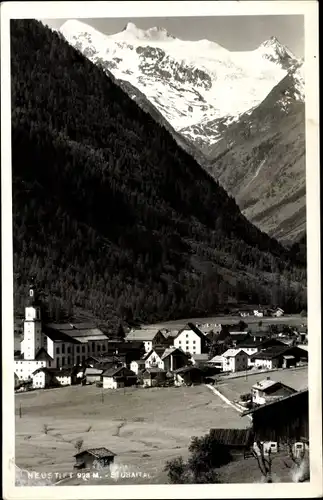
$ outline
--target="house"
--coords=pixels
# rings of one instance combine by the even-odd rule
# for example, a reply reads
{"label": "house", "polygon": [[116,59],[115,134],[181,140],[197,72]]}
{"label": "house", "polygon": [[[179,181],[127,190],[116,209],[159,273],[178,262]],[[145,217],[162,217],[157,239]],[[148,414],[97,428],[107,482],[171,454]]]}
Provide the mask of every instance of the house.
{"label": "house", "polygon": [[223,356],[217,355],[219,356],[214,356],[213,358],[208,361],[208,363],[216,368],[217,368],[221,371],[223,371],[223,364],[224,360]]}
{"label": "house", "polygon": [[156,367],[163,369],[164,369],[164,363],[162,359],[162,356],[165,350],[165,347],[162,347],[158,346],[151,350],[147,353],[145,355],[142,359],[145,361],[145,369],[149,368]]}
{"label": "house", "polygon": [[157,345],[165,345],[166,348],[169,344],[169,341],[159,329],[155,328],[150,329],[141,329],[131,330],[128,334],[125,340],[128,342],[136,341],[137,342],[142,342],[144,345],[145,352],[149,352]]}
{"label": "house", "polygon": [[210,356],[206,353],[202,353],[204,354],[193,354],[191,357],[192,364],[197,366],[201,365],[205,365],[208,361],[209,360],[208,356]]}
{"label": "house", "polygon": [[207,338],[199,329],[192,324],[189,324],[192,326],[187,326],[178,332],[177,336],[174,338],[173,343],[174,347],[181,349],[187,353],[194,354],[198,354],[207,353],[208,351],[209,340]]}
{"label": "house", "polygon": [[284,310],[278,307],[272,314],[273,317],[282,317],[284,314]]}
{"label": "house", "polygon": [[52,387],[68,386],[73,384],[74,380],[74,374],[72,369],[62,369],[42,367],[34,371],[32,375],[32,387],[35,388],[42,389]]}
{"label": "house", "polygon": [[275,346],[264,349],[250,356],[252,362],[256,368],[270,369],[281,368],[288,368],[291,366],[295,366],[302,359],[306,360],[308,357],[308,353],[305,351],[297,347],[290,347],[286,345],[280,346]]}
{"label": "house", "polygon": [[106,448],[102,447],[100,448],[94,448],[85,450],[78,453],[74,455],[76,461],[74,467],[76,469],[82,469],[84,468],[89,469],[106,468],[110,466],[114,461],[114,457],[117,455]]}
{"label": "house", "polygon": [[146,387],[151,387],[155,386],[160,382],[165,382],[166,378],[166,370],[161,369],[161,368],[156,367],[154,368],[150,368],[146,369],[143,373],[143,386]]}
{"label": "house", "polygon": [[164,353],[162,354],[161,358],[164,364],[164,369],[171,372],[182,367],[187,366],[190,360],[190,356],[181,349],[174,347],[170,347],[165,349]]}
{"label": "house", "polygon": [[103,388],[108,389],[114,389],[121,388],[133,385],[136,385],[137,381],[137,375],[131,370],[125,367],[121,367],[117,368],[113,368],[106,370],[102,373]]}
{"label": "house", "polygon": [[143,359],[139,359],[141,360],[135,360],[130,363],[130,368],[137,376],[139,372],[144,370],[145,368],[145,360]]}
{"label": "house", "polygon": [[232,455],[236,455],[243,454],[244,458],[252,446],[253,442],[253,432],[251,428],[243,429],[226,428],[226,429],[219,428],[215,428],[210,430],[210,437],[219,444],[226,446],[228,448]]}
{"label": "house", "polygon": [[248,338],[242,341],[237,344],[237,348],[243,349],[249,356],[248,366],[252,366],[254,362],[251,355],[269,347],[278,346],[285,346],[282,342],[276,339],[272,339],[260,340],[252,338]]}
{"label": "house", "polygon": [[259,310],[254,310],[253,312],[254,316],[258,317],[262,317],[264,316],[264,312]]}
{"label": "house", "polygon": [[309,422],[308,399],[308,389],[304,389],[288,396],[262,405],[241,414],[241,416],[252,415],[252,426],[255,441],[270,442],[275,442],[279,444],[295,443],[303,440],[308,442],[309,438]]}
{"label": "house", "polygon": [[268,377],[267,378],[254,384],[251,391],[252,399],[252,403],[255,405],[261,405],[280,398],[285,397],[298,391],[280,382],[276,382]]}
{"label": "house", "polygon": [[235,347],[240,343],[250,338],[251,338],[249,333],[247,332],[229,332],[230,334],[230,340],[233,347]]}
{"label": "house", "polygon": [[247,370],[248,366],[248,362],[249,356],[244,350],[240,348],[234,349],[228,349],[223,355],[223,371],[237,372],[240,371]]}
{"label": "house", "polygon": [[91,367],[87,367],[84,372],[84,376],[86,380],[86,384],[87,382],[89,384],[99,382],[101,379],[102,374],[104,371],[104,369],[102,368],[100,369]]}
{"label": "house", "polygon": [[129,367],[131,362],[142,357],[146,351],[145,349],[144,342],[140,341],[130,340],[131,341],[123,340],[125,341],[117,340],[110,340],[109,338],[108,345],[108,355],[111,356],[116,357],[120,359]]}
{"label": "house", "polygon": [[174,386],[188,385],[199,384],[204,381],[204,375],[203,371],[199,368],[194,366],[183,367],[178,369],[174,371]]}

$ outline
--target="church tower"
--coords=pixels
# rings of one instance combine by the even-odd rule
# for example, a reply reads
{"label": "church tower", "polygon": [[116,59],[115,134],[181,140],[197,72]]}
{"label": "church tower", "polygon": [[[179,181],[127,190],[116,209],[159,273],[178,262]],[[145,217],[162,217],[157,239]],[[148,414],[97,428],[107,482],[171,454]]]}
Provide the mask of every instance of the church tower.
{"label": "church tower", "polygon": [[37,353],[42,346],[42,336],[41,313],[40,304],[38,300],[36,289],[34,284],[32,280],[29,290],[28,302],[25,308],[24,333],[23,347],[22,351],[24,355],[24,359],[29,360],[34,360]]}

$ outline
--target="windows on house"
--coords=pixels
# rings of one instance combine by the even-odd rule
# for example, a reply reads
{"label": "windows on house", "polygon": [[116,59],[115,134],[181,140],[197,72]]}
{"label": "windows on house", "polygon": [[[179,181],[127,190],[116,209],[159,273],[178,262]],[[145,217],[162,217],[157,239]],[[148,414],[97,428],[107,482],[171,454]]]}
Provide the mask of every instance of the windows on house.
{"label": "windows on house", "polygon": [[56,347],[56,354],[60,354],[60,348],[58,347]]}
{"label": "windows on house", "polygon": [[63,342],[62,347],[62,354],[66,353],[65,352],[65,345]]}
{"label": "windows on house", "polygon": [[85,353],[85,345],[83,345],[82,348],[82,353]]}
{"label": "windows on house", "polygon": [[62,366],[66,365],[65,364],[65,358],[63,355],[62,360]]}
{"label": "windows on house", "polygon": [[69,345],[67,348],[67,353],[70,354],[71,352],[71,348]]}
{"label": "windows on house", "polygon": [[80,353],[80,346],[76,346],[76,352],[79,353]]}

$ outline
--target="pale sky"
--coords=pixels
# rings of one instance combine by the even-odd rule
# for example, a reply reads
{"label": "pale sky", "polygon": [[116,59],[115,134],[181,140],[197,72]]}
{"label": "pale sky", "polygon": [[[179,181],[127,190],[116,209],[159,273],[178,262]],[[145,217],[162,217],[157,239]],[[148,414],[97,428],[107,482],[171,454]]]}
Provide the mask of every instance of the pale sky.
{"label": "pale sky", "polygon": [[[229,50],[235,51],[256,49],[264,41],[275,35],[283,45],[288,47],[297,57],[304,57],[304,17],[300,15],[256,15],[254,16],[220,16],[180,18],[176,17],[140,18],[96,18],[78,19],[81,21],[92,26],[105,34],[112,34],[121,31],[129,21],[133,23],[139,28],[146,29],[156,26],[164,27],[171,35],[184,40],[192,40],[207,39],[218,43]],[[43,24],[48,24],[51,28],[58,29],[68,19],[42,19]]]}

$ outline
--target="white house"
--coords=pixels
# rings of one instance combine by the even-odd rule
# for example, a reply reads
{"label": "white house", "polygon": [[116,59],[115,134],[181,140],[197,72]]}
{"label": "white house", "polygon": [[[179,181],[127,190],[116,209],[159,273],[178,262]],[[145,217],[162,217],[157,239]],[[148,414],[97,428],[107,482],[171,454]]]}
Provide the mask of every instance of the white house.
{"label": "white house", "polygon": [[143,359],[139,359],[141,360],[135,360],[130,363],[130,368],[137,376],[139,372],[140,371],[145,369],[145,360]]}
{"label": "white house", "polygon": [[113,368],[106,370],[102,373],[103,387],[105,389],[113,389],[122,388],[128,386],[135,385],[137,382],[137,375],[131,370],[125,367],[121,367],[117,368]]}
{"label": "white house", "polygon": [[263,317],[264,315],[264,313],[263,312],[258,310],[254,310],[254,312],[253,310],[254,316],[259,317]]}
{"label": "white house", "polygon": [[258,405],[265,404],[297,392],[297,391],[292,388],[281,383],[270,379],[268,376],[267,378],[258,382],[252,386],[251,394],[252,396],[252,403]]}
{"label": "white house", "polygon": [[223,371],[237,372],[240,371],[247,370],[248,366],[248,360],[249,356],[244,350],[240,349],[228,349],[223,355]]}
{"label": "white house", "polygon": [[193,355],[196,354],[201,354],[207,352],[207,339],[205,335],[197,329],[194,331],[191,327],[186,327],[178,332],[177,336],[174,339],[174,347],[181,349],[185,352]]}
{"label": "white house", "polygon": [[32,376],[32,384],[33,388],[42,388],[53,386],[67,386],[72,385],[72,369],[62,369],[48,368],[40,368],[35,371]]}
{"label": "white house", "polygon": [[275,317],[280,317],[284,315],[284,310],[280,308],[277,308],[273,314],[271,315]]}

